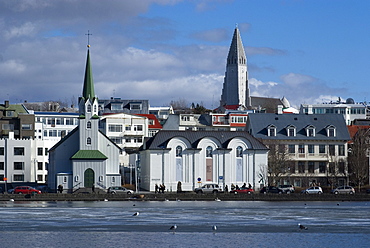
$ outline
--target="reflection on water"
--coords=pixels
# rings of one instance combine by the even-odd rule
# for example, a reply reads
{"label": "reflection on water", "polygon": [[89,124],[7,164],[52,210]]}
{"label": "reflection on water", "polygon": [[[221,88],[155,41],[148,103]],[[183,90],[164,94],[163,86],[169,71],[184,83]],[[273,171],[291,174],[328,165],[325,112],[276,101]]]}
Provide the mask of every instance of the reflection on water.
{"label": "reflection on water", "polygon": [[[334,244],[341,246],[347,242],[351,246],[356,242],[370,241],[368,237],[370,232],[370,204],[365,202],[241,202],[214,201],[209,202],[195,201],[137,202],[102,202],[0,202],[0,208],[2,220],[0,227],[0,238],[8,243],[9,247],[19,247],[23,241],[31,242],[34,247],[63,247],[58,245],[68,243],[70,247],[87,247],[95,242],[114,245],[127,244],[142,247],[171,247],[187,247],[197,245],[201,247],[232,247],[240,242],[239,247],[245,247],[245,243],[262,247],[271,247],[279,241],[279,246],[290,247],[296,243],[300,248],[304,244],[313,244],[319,242],[316,246],[323,246],[330,247]],[[308,230],[301,231],[298,227],[298,223],[308,226]],[[168,229],[175,223],[178,227],[175,233]],[[216,233],[211,229],[214,224],[218,227]],[[131,216],[136,212],[140,212],[139,216]],[[48,242],[45,237],[54,237]],[[358,243],[357,248],[366,243]],[[146,237],[142,241],[140,237]]]}

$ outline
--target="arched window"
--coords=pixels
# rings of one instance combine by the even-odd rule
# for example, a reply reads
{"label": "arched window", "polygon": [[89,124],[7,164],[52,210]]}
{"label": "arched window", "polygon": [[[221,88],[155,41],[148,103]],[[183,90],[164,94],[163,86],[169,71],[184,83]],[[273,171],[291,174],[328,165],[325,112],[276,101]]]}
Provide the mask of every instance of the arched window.
{"label": "arched window", "polygon": [[242,157],[243,155],[243,148],[240,146],[239,145],[236,149],[236,157]]}
{"label": "arched window", "polygon": [[86,127],[88,128],[86,129],[91,129],[91,123],[92,122],[88,121]]}
{"label": "arched window", "polygon": [[91,105],[89,103],[87,106],[87,112],[90,113],[91,111]]}
{"label": "arched window", "polygon": [[91,138],[89,136],[87,139],[87,145],[91,145]]}
{"label": "arched window", "polygon": [[182,147],[181,146],[177,146],[176,149],[176,157],[182,157]]}
{"label": "arched window", "polygon": [[97,107],[98,106],[94,105],[94,112],[97,112]]}
{"label": "arched window", "polygon": [[208,146],[206,149],[206,157],[212,157],[212,154],[213,150],[211,146]]}

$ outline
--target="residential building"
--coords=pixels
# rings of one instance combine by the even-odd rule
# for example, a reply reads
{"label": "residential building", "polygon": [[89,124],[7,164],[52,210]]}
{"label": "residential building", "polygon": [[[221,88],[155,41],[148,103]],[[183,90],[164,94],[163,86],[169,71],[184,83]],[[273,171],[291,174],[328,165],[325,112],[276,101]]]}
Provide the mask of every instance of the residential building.
{"label": "residential building", "polygon": [[191,191],[198,187],[208,183],[216,183],[224,188],[227,184],[230,189],[231,184],[241,185],[245,183],[250,183],[256,191],[261,187],[260,183],[265,177],[266,171],[261,170],[267,165],[267,157],[268,149],[260,142],[246,132],[230,131],[173,131],[161,130],[144,144],[140,152],[140,187],[146,190],[155,191],[155,185],[165,184],[167,191],[176,191],[178,183],[181,182],[182,190],[187,191]]}
{"label": "residential building", "polygon": [[354,103],[353,99],[349,98],[344,102],[332,102],[324,104],[302,104],[300,110],[300,114],[338,114],[343,115],[346,125],[351,125],[355,119],[366,119],[366,107],[364,104],[360,104]]}
{"label": "residential building", "polygon": [[99,130],[98,100],[95,93],[90,58],[90,52],[88,49],[82,96],[79,99],[79,125],[63,139],[50,149],[49,154],[49,165],[48,186],[55,191],[59,185],[62,185],[65,191],[70,192],[83,188],[105,188],[112,186],[121,185],[121,180],[119,158],[120,148]]}
{"label": "residential building", "polygon": [[[335,114],[249,114],[246,129],[251,135],[260,140],[270,148],[269,166],[272,167],[272,162],[271,157],[276,150],[280,155],[285,154],[286,158],[284,162],[284,167],[278,169],[280,174],[275,180],[282,184],[291,184],[304,187],[314,184],[319,184],[323,186],[330,185],[343,185],[348,183],[347,144],[350,138],[343,116]],[[272,181],[272,174],[270,173],[270,182]],[[275,168],[269,168],[270,172]]]}
{"label": "residential building", "polygon": [[101,115],[109,113],[117,113],[138,114],[149,114],[149,104],[148,100],[126,100],[119,98],[113,98],[112,96],[112,98],[108,100],[104,100],[100,99],[98,100],[99,108],[99,115]]}
{"label": "residential building", "polygon": [[170,107],[149,107],[149,114],[151,114],[155,115],[158,120],[162,123],[170,116],[168,115],[174,114],[174,110],[173,110],[172,106],[168,106]]}

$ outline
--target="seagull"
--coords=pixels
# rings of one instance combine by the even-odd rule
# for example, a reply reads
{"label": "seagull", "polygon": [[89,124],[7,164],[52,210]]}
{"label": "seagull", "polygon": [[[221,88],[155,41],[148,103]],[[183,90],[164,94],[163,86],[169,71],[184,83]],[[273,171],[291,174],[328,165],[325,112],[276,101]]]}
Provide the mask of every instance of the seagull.
{"label": "seagull", "polygon": [[222,201],[218,198],[216,198],[215,201]]}
{"label": "seagull", "polygon": [[14,202],[14,199],[10,199],[9,201]]}
{"label": "seagull", "polygon": [[109,199],[104,199],[105,202],[109,201],[107,200]]}
{"label": "seagull", "polygon": [[217,231],[217,227],[218,226],[214,225],[213,224],[212,229],[214,232]]}
{"label": "seagull", "polygon": [[177,228],[177,225],[176,224],[172,226],[168,229],[171,230],[173,231],[174,234]]}
{"label": "seagull", "polygon": [[132,216],[138,216],[139,214],[139,212],[135,212]]}
{"label": "seagull", "polygon": [[309,228],[300,224],[298,224],[298,225],[301,231],[302,230],[306,230]]}

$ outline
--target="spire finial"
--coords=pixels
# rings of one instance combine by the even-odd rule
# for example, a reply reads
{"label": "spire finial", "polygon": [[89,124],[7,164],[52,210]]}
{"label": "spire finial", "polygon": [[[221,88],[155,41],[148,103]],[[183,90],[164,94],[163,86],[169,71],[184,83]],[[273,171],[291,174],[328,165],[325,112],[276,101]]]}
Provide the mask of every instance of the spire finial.
{"label": "spire finial", "polygon": [[236,23],[235,26],[235,28],[238,28],[238,23]]}
{"label": "spire finial", "polygon": [[89,49],[90,45],[89,40],[89,36],[93,35],[89,32],[89,29],[87,34],[84,34],[88,36],[88,40],[87,44],[88,42],[87,46]]}

